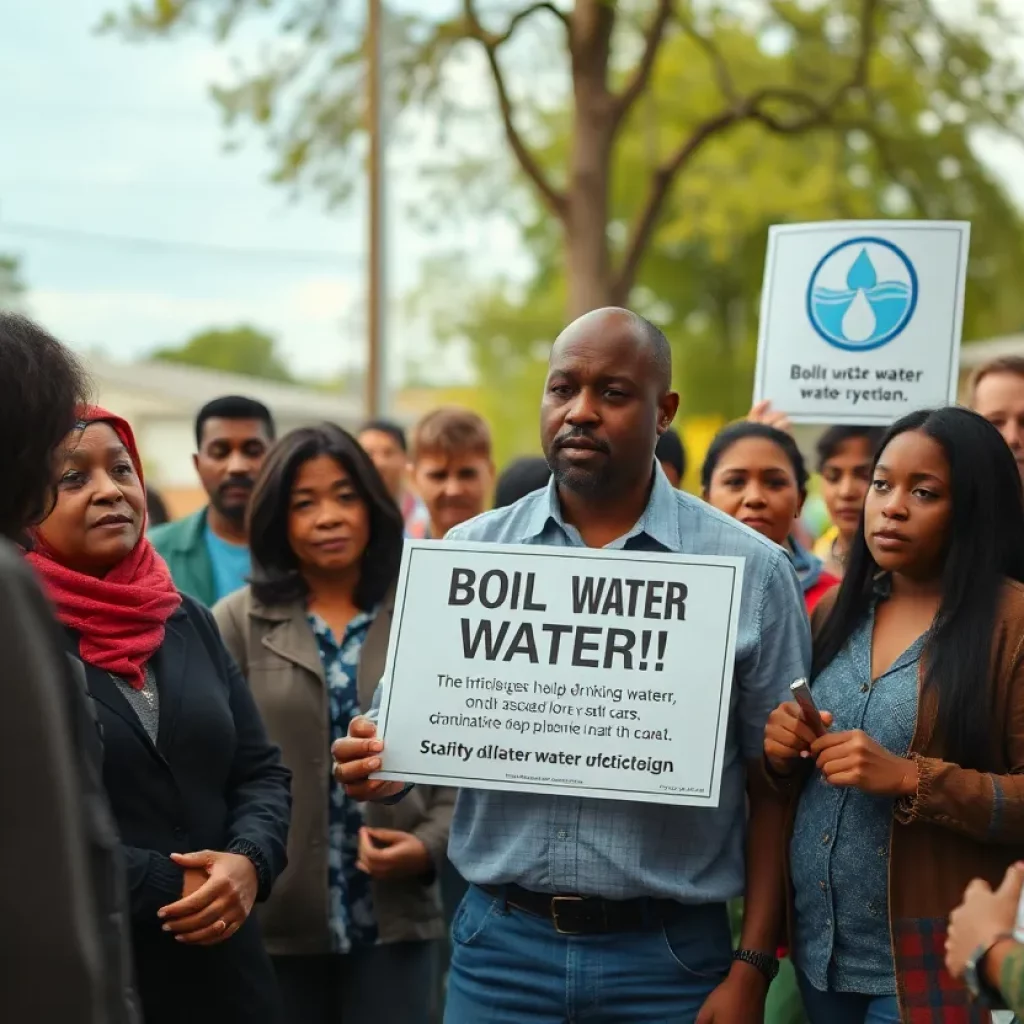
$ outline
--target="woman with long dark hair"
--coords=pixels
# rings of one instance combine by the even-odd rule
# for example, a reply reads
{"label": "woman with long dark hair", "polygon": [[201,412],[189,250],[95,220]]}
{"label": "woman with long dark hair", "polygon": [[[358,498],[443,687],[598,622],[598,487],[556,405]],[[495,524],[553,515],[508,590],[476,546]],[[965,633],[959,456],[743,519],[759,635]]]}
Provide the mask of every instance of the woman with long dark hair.
{"label": "woman with long dark hair", "polygon": [[703,496],[706,501],[785,548],[789,554],[801,584],[807,609],[811,611],[823,595],[838,583],[838,579],[823,570],[821,561],[801,545],[793,530],[806,499],[808,475],[802,454],[791,435],[766,423],[743,420],[727,426],[716,435],[708,449],[701,471]]}
{"label": "woman with long dark hair", "polygon": [[288,1024],[359,1024],[391,1020],[405,1024],[425,1024],[431,1007],[436,943],[444,929],[436,876],[445,854],[455,792],[418,786],[396,806],[370,805],[364,810],[331,780],[331,742],[347,734],[350,719],[370,709],[374,691],[383,673],[403,542],[403,517],[368,455],[349,434],[331,423],[293,431],[280,440],[267,459],[254,490],[249,515],[253,574],[251,585],[219,602],[214,612],[228,646],[243,667],[270,734],[293,773],[293,814],[288,867],[261,918],[283,993]]}
{"label": "woman with long dark hair", "polygon": [[856,1024],[927,1020],[981,1022],[989,1017],[945,971],[942,961],[946,919],[972,877],[995,883],[1024,852],[1024,508],[1016,463],[996,430],[976,414],[957,407],[909,414],[890,429],[874,462],[861,531],[851,540],[844,582],[816,609],[812,693],[821,713],[821,731],[792,702],[775,709],[766,728],[765,751],[769,767],[797,796],[788,865],[792,888],[792,946],[808,1015],[814,1024]]}

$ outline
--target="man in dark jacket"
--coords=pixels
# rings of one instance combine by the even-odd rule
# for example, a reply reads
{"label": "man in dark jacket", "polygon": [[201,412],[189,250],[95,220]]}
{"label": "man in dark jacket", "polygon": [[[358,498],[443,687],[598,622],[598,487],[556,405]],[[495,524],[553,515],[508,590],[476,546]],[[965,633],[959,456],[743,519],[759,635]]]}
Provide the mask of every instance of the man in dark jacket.
{"label": "man in dark jacket", "polygon": [[54,455],[75,422],[75,407],[87,393],[87,379],[74,357],[54,339],[23,317],[0,312],[0,473],[0,561],[0,687],[4,700],[0,723],[0,816],[5,837],[0,846],[0,917],[10,938],[0,959],[0,1020],[53,1024],[136,1024],[140,1019],[132,986],[124,876],[116,833],[102,784],[102,742],[86,690],[81,664],[62,655],[63,638],[33,575],[10,540],[19,540],[25,528],[44,516],[52,499]]}

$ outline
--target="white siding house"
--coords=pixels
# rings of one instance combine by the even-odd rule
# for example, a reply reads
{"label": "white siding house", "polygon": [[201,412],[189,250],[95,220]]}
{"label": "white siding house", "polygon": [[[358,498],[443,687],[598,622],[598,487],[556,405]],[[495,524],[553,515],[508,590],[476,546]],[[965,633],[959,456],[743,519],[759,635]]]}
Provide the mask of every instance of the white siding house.
{"label": "white siding house", "polygon": [[87,356],[84,360],[92,378],[97,403],[125,418],[134,428],[148,480],[157,488],[175,515],[187,514],[205,501],[191,462],[195,450],[194,419],[199,409],[209,400],[226,395],[244,395],[264,403],[274,416],[279,436],[294,428],[330,420],[350,430],[357,429],[363,417],[362,399],[235,374],[164,362],[118,363]]}

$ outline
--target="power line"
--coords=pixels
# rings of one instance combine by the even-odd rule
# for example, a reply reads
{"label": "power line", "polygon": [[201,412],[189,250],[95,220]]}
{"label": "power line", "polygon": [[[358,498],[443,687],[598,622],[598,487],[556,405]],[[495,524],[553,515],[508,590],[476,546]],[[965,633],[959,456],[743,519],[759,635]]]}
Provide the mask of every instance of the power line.
{"label": "power line", "polygon": [[79,119],[86,116],[144,119],[151,122],[154,117],[194,120],[206,119],[210,115],[216,115],[216,108],[209,104],[202,104],[191,107],[183,106],[140,105],[132,106],[104,102],[74,103],[56,102],[27,102],[21,97],[13,95],[9,98],[0,94],[0,101],[3,105],[5,116],[25,114],[31,116],[56,112],[75,115]]}
{"label": "power line", "polygon": [[282,262],[326,263],[341,264],[351,267],[364,265],[366,259],[362,254],[337,252],[326,250],[277,249],[256,247],[239,247],[192,241],[139,237],[21,222],[0,221],[0,235],[5,233],[23,237],[115,246],[129,248],[187,252],[215,256],[275,260]]}

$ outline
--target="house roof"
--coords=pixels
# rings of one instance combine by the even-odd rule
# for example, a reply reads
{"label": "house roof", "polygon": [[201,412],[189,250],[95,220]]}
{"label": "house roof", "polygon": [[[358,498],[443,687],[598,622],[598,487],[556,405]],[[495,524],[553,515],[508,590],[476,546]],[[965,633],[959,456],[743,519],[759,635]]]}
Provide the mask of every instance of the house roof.
{"label": "house roof", "polygon": [[1018,333],[976,342],[964,344],[961,349],[960,364],[962,370],[972,370],[991,359],[1008,355],[1024,355],[1024,333]]}
{"label": "house roof", "polygon": [[298,385],[282,383],[245,375],[180,364],[157,361],[121,363],[87,355],[84,360],[100,392],[113,390],[130,394],[141,405],[163,412],[187,412],[190,416],[205,403],[220,396],[234,394],[249,396],[267,405],[278,419],[310,422],[327,419],[351,426],[364,419],[363,399],[350,395],[336,394]]}

